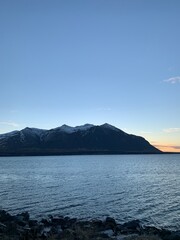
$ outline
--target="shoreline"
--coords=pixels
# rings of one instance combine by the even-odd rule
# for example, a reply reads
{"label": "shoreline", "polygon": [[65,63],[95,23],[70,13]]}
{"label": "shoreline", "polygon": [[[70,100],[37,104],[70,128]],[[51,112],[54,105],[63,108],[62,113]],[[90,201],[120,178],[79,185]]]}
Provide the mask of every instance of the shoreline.
{"label": "shoreline", "polygon": [[118,223],[114,218],[108,217],[103,220],[98,219],[84,220],[80,220],[76,218],[72,218],[64,216],[55,216],[49,215],[45,218],[39,220],[35,219],[31,219],[28,212],[23,212],[16,215],[12,215],[4,210],[0,210],[0,239],[5,240],[41,240],[39,239],[54,240],[58,239],[65,240],[106,240],[104,239],[115,240],[180,240],[180,231],[172,231],[152,226],[147,226],[143,225],[139,220],[134,220],[121,224]]}
{"label": "shoreline", "polygon": [[111,155],[173,155],[180,154],[180,152],[163,152],[157,153],[141,152],[143,153],[135,152],[99,152],[72,152],[54,153],[18,153],[4,153],[0,152],[0,157],[36,157],[61,156],[93,156],[98,155],[102,156]]}
{"label": "shoreline", "polygon": [[[102,152],[87,151],[83,152],[54,152],[56,153],[51,152],[47,153],[48,152],[42,153],[44,152],[36,153],[4,153],[0,152],[0,157],[23,157],[40,156],[79,156],[77,155],[81,156],[102,155],[153,155],[170,154],[172,154],[170,153],[166,153],[162,152],[157,153],[145,152],[109,152]],[[177,154],[176,153],[177,152],[173,152],[171,153],[173,154]],[[178,155],[180,153],[177,153]]]}

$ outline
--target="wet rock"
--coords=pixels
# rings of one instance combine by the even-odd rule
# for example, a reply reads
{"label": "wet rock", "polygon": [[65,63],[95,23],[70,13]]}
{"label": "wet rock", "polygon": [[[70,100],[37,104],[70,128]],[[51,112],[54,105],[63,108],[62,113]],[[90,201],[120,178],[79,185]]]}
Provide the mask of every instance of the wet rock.
{"label": "wet rock", "polygon": [[41,218],[41,223],[42,223],[46,226],[51,226],[52,224],[52,220],[51,219],[47,219],[43,218],[42,220]]}
{"label": "wet rock", "polygon": [[161,229],[159,233],[159,236],[163,239],[169,237],[171,233],[171,231],[165,229]]}
{"label": "wet rock", "polygon": [[26,211],[27,212],[23,212],[17,215],[16,216],[16,217],[21,218],[22,221],[27,221],[25,222],[29,221],[29,219],[30,217],[28,212]]}
{"label": "wet rock", "polygon": [[[96,233],[98,234],[94,234],[91,239],[90,237],[90,239],[97,240],[102,240],[113,239],[109,237],[108,234],[104,233]],[[108,230],[107,229],[107,231],[108,231]]]}
{"label": "wet rock", "polygon": [[61,226],[57,225],[59,226],[54,227],[54,225],[51,229],[52,234],[58,234],[58,235],[62,233],[63,230],[62,230]]}
{"label": "wet rock", "polygon": [[0,222],[5,223],[3,222],[11,221],[15,218],[12,216],[4,210],[0,210]]}
{"label": "wet rock", "polygon": [[116,222],[114,218],[108,217],[107,217],[105,221],[106,223],[110,223],[114,225],[116,225]]}
{"label": "wet rock", "polygon": [[76,223],[77,222],[77,218],[71,218],[73,219],[69,219],[68,222],[71,226],[72,225]]}
{"label": "wet rock", "polygon": [[48,237],[50,235],[51,231],[51,227],[44,227],[41,231],[40,235],[41,233],[41,237]]}
{"label": "wet rock", "polygon": [[69,217],[65,217],[63,220],[63,223],[62,221],[61,226],[62,230],[64,230],[72,227],[73,225],[76,221],[75,217],[74,219],[70,219]]}
{"label": "wet rock", "polygon": [[27,226],[27,222],[23,221],[18,221],[17,224],[22,227],[23,227]]}
{"label": "wet rock", "polygon": [[92,222],[92,227],[96,229],[96,231],[100,231],[104,230],[104,224],[101,220],[95,219],[93,219]]}
{"label": "wet rock", "polygon": [[6,228],[8,227],[4,224],[0,222],[0,228]]}
{"label": "wet rock", "polygon": [[66,239],[71,240],[75,240],[75,232],[71,229],[67,229],[63,231],[61,235],[61,239],[64,240],[68,240]]}
{"label": "wet rock", "polygon": [[152,235],[160,235],[162,231],[161,229],[153,226],[145,226],[143,230],[144,235],[145,234]]}
{"label": "wet rock", "polygon": [[122,224],[116,224],[116,227],[114,229],[114,234],[115,236],[121,233],[123,230]]}
{"label": "wet rock", "polygon": [[117,225],[115,219],[110,217],[107,217],[105,221],[105,226],[108,230],[109,229],[115,230]]}
{"label": "wet rock", "polygon": [[163,240],[180,240],[180,231],[173,232],[167,231],[169,232],[165,232],[167,233],[165,234],[162,236],[161,236]]}
{"label": "wet rock", "polygon": [[138,220],[133,220],[128,222],[123,224],[123,226],[129,229],[137,229],[135,228],[140,227],[140,221]]}
{"label": "wet rock", "polygon": [[52,223],[55,225],[62,225],[66,223],[66,220],[65,222],[64,218],[55,217],[51,219]]}
{"label": "wet rock", "polygon": [[114,231],[111,229],[109,229],[102,232],[105,234],[109,237],[115,236],[114,235]]}
{"label": "wet rock", "polygon": [[3,221],[0,221],[0,239],[5,240],[43,240],[41,239],[50,240],[54,240],[58,239],[65,240],[103,240],[107,239],[111,240],[134,239],[147,239],[176,240],[180,240],[180,231],[172,232],[165,229],[162,229],[151,226],[146,226],[142,227],[139,220],[135,220],[122,224],[117,224],[114,218],[107,217],[105,221],[98,220],[84,221],[80,221],[75,218],[64,217],[60,216],[56,217],[51,216],[40,221],[35,220],[31,220],[27,212],[22,213],[15,216],[11,216],[10,214],[5,211],[1,210],[0,213],[0,219]]}
{"label": "wet rock", "polygon": [[130,221],[126,223],[125,222],[122,226],[123,229],[121,230],[125,232],[137,233],[135,232],[140,232],[141,227],[140,222],[139,220],[134,220]]}
{"label": "wet rock", "polygon": [[19,233],[19,229],[22,229],[20,228],[19,228],[16,222],[12,221],[8,222],[6,222],[6,227],[7,225],[6,231],[7,235],[18,235]]}
{"label": "wet rock", "polygon": [[38,221],[36,220],[29,220],[28,223],[30,228],[37,225]]}
{"label": "wet rock", "polygon": [[7,226],[5,224],[1,223],[0,224],[0,233],[6,232]]}

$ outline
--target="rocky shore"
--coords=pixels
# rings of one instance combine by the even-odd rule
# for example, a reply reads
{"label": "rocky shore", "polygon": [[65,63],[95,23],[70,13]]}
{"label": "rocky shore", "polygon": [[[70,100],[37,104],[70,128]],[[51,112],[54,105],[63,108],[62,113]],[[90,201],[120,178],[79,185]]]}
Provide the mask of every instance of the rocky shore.
{"label": "rocky shore", "polygon": [[65,240],[111,240],[111,239],[118,240],[180,240],[180,231],[173,232],[165,229],[162,229],[150,226],[143,226],[139,220],[135,220],[122,224],[118,224],[114,218],[108,217],[104,220],[94,219],[87,221],[82,221],[75,218],[72,218],[60,216],[49,216],[40,220],[31,219],[28,212],[24,212],[16,215],[12,215],[4,210],[0,210],[0,239],[5,240],[54,240],[58,239]]}

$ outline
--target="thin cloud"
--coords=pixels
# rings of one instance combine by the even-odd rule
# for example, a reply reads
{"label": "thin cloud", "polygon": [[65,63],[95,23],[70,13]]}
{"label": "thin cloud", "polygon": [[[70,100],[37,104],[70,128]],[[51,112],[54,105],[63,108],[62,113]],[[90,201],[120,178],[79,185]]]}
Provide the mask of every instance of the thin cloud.
{"label": "thin cloud", "polygon": [[14,122],[0,122],[0,125],[7,125],[13,127],[19,127],[19,124],[18,124]]}
{"label": "thin cloud", "polygon": [[168,79],[164,80],[164,82],[171,83],[171,84],[180,83],[180,76],[175,76],[177,77],[172,77]]}
{"label": "thin cloud", "polygon": [[180,128],[169,128],[167,129],[163,129],[163,132],[168,133],[175,133],[180,132]]}
{"label": "thin cloud", "polygon": [[171,146],[175,149],[180,149],[180,146]]}

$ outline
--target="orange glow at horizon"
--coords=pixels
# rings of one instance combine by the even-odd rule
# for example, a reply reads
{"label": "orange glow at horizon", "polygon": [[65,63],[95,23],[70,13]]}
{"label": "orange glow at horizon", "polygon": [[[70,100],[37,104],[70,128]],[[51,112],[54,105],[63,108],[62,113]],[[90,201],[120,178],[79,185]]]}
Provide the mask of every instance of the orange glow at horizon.
{"label": "orange glow at horizon", "polygon": [[169,144],[165,145],[161,144],[163,145],[160,144],[152,144],[153,146],[164,152],[178,152],[176,153],[180,152],[180,146],[174,146],[171,144],[167,145]]}

